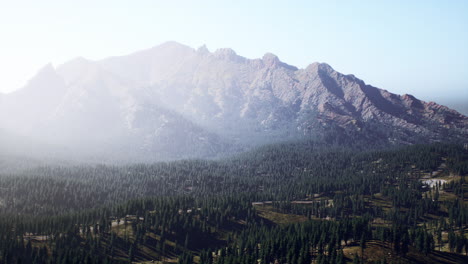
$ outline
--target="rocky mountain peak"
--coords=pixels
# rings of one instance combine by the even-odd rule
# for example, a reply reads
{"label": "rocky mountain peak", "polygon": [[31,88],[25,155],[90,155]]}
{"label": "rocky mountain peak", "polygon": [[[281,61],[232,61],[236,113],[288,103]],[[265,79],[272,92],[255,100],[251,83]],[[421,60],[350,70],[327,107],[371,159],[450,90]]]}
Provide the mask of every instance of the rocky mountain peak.
{"label": "rocky mountain peak", "polygon": [[265,53],[262,59],[264,63],[267,67],[275,67],[279,65],[280,64],[280,60],[279,59],[275,54],[269,53]]}
{"label": "rocky mountain peak", "polygon": [[335,72],[335,71],[329,64],[325,63],[319,63],[318,65],[318,69],[321,71],[325,72],[329,74]]}
{"label": "rocky mountain peak", "polygon": [[16,91],[16,92],[13,93],[21,93],[25,90],[37,89],[37,90],[44,92],[44,90],[49,88],[48,85],[54,85],[57,83],[62,81],[62,79],[58,74],[52,63],[48,63],[40,69],[34,77],[30,79],[25,87]]}
{"label": "rocky mountain peak", "polygon": [[52,63],[51,64],[50,62],[45,65],[38,71],[38,75],[53,74],[55,73],[55,68]]}
{"label": "rocky mountain peak", "polygon": [[168,41],[154,47],[152,48],[155,49],[192,49],[192,48],[188,46],[175,41]]}
{"label": "rocky mountain peak", "polygon": [[314,62],[310,64],[305,68],[306,73],[307,72],[312,72],[319,73],[317,72],[332,73],[336,71],[328,64],[326,63]]}
{"label": "rocky mountain peak", "polygon": [[238,56],[236,52],[233,49],[229,48],[219,48],[221,49],[217,49],[213,54],[213,56],[219,59],[226,60],[236,61],[242,58],[243,57]]}
{"label": "rocky mountain peak", "polygon": [[207,47],[205,43],[204,45],[200,46],[197,50],[197,53],[203,55],[210,54],[210,52]]}
{"label": "rocky mountain peak", "polygon": [[[267,53],[260,59],[249,59],[239,56],[232,48],[219,49],[212,53],[204,45],[196,50],[176,42],[167,42],[153,48],[126,55],[95,61],[78,58],[64,64],[56,69],[51,65],[44,67],[20,93],[3,95],[0,107],[0,129],[30,131],[37,131],[37,140],[54,142],[59,135],[65,144],[74,141],[77,147],[106,140],[106,146],[126,150],[140,156],[165,155],[170,158],[204,157],[274,142],[307,138],[318,138],[322,135],[340,133],[357,138],[369,138],[389,144],[407,144],[449,140],[454,141],[467,141],[468,118],[446,107],[433,103],[426,103],[410,95],[399,95],[368,85],[356,77],[339,73],[326,63],[313,63],[301,70],[283,62],[274,54]],[[170,142],[179,142],[176,148]]]}

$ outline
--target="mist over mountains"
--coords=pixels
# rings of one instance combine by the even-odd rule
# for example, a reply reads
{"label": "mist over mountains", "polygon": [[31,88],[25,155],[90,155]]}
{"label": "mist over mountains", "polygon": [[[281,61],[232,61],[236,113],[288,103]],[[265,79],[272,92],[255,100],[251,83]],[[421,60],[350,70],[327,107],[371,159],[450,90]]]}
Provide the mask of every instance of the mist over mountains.
{"label": "mist over mountains", "polygon": [[254,146],[288,140],[312,139],[333,141],[337,137],[350,140],[361,139],[378,144],[407,144],[443,141],[467,142],[468,118],[454,110],[432,102],[424,102],[410,95],[398,95],[371,86],[352,75],[341,74],[325,63],[313,63],[302,70],[283,62],[275,55],[267,53],[260,59],[248,59],[238,55],[232,49],[221,49],[211,52],[204,46],[196,49],[174,42],[168,42],[161,45],[125,56],[113,57],[98,61],[76,58],[56,68],[48,64],[21,89],[8,95],[0,95],[0,142],[2,150],[41,155],[55,153],[60,156],[64,154],[120,160],[145,161],[191,158],[209,158],[222,156],[248,149]]}

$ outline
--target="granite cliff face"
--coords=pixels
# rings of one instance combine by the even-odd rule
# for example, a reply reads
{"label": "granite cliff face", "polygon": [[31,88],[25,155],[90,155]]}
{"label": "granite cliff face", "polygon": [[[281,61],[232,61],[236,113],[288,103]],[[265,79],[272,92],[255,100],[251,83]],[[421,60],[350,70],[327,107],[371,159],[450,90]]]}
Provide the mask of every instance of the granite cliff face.
{"label": "granite cliff face", "polygon": [[275,55],[267,53],[260,59],[248,59],[240,56],[230,49],[221,49],[211,53],[205,46],[196,50],[174,42],[168,42],[153,48],[124,56],[95,61],[78,58],[56,68],[49,65],[40,71],[22,90],[0,97],[0,128],[41,141],[106,155],[110,152],[122,157],[131,156],[136,159],[163,159],[201,157],[212,157],[244,149],[256,145],[291,139],[311,138],[320,139],[332,131],[359,137],[372,138],[390,144],[401,144],[440,141],[467,141],[468,118],[451,109],[432,102],[428,103],[419,100],[410,95],[398,95],[370,86],[352,75],[343,75],[324,63],[314,63],[302,70],[282,62]]}

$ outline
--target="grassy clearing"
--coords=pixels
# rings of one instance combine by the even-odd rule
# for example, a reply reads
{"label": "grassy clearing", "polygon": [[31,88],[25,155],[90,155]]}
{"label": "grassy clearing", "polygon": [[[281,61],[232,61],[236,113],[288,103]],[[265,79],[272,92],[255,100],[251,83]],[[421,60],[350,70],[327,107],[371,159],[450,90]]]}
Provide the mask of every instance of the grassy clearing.
{"label": "grassy clearing", "polygon": [[305,216],[292,214],[286,214],[275,211],[273,207],[271,206],[267,206],[263,205],[265,206],[254,206],[257,211],[259,216],[268,220],[276,224],[287,224],[303,222],[307,221],[309,219]]}
{"label": "grassy clearing", "polygon": [[[393,252],[391,244],[378,241],[370,241],[366,243],[366,247],[364,250],[364,257],[365,263],[377,262],[385,259],[387,263],[399,263],[404,264],[408,263],[423,264],[427,263],[442,264],[457,264],[468,263],[468,256],[467,256],[446,252],[435,251],[427,255],[418,252],[410,246],[409,251],[406,255],[398,255]],[[351,261],[356,254],[362,259],[362,252],[361,248],[357,243],[344,248],[343,253]]]}

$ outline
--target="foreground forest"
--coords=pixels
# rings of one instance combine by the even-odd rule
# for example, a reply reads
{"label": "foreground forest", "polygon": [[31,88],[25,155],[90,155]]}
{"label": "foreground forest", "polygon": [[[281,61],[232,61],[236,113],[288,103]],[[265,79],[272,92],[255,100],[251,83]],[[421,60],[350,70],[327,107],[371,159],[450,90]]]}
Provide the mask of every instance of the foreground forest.
{"label": "foreground forest", "polygon": [[299,142],[266,146],[231,158],[216,161],[194,160],[113,166],[105,165],[55,166],[25,167],[21,170],[1,170],[0,175],[0,263],[199,263],[210,264],[267,263],[468,263],[468,185],[464,182],[468,171],[468,150],[460,145],[439,144],[410,146],[386,150],[359,151],[349,148],[327,147],[310,142]]}

